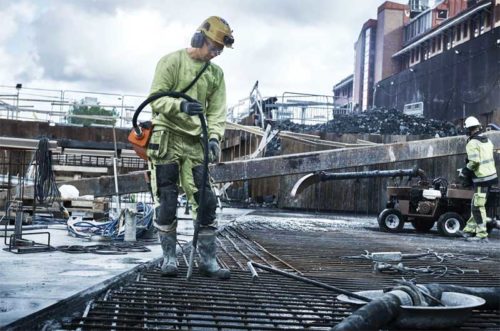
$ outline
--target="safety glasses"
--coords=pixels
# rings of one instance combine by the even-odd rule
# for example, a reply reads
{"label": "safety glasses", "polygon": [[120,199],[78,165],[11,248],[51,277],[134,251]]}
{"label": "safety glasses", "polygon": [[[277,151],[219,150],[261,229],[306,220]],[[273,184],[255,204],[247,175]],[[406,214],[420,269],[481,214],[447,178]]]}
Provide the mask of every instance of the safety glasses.
{"label": "safety glasses", "polygon": [[214,55],[219,55],[223,52],[224,46],[220,46],[213,43],[209,40],[207,38],[206,42],[208,47],[209,52]]}

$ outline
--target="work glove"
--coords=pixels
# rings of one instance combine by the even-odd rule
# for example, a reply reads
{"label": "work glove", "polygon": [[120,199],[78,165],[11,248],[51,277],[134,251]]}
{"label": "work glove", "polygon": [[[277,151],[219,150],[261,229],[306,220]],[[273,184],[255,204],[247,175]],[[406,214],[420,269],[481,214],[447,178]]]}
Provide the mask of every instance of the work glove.
{"label": "work glove", "polygon": [[214,138],[210,139],[208,144],[209,156],[209,161],[212,163],[216,162],[219,158],[220,152],[220,148],[218,140]]}
{"label": "work glove", "polygon": [[190,116],[195,116],[203,113],[203,107],[201,103],[197,102],[182,101],[180,105],[180,110]]}
{"label": "work glove", "polygon": [[459,172],[459,177],[470,178],[472,178],[474,174],[474,172],[467,167],[463,167]]}

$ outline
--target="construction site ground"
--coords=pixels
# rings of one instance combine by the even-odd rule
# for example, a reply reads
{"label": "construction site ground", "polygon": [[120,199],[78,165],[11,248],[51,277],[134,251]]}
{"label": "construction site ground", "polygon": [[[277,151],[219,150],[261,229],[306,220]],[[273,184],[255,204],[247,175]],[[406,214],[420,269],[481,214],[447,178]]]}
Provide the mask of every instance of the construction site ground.
{"label": "construction site ground", "polygon": [[[401,234],[385,233],[379,230],[375,215],[354,215],[287,211],[272,209],[236,209],[226,208],[218,215],[221,229],[217,238],[219,263],[232,270],[232,279],[226,282],[203,278],[195,274],[192,282],[186,282],[183,275],[172,280],[160,276],[157,260],[131,282],[125,282],[103,297],[97,298],[89,311],[76,311],[72,319],[62,324],[62,329],[141,329],[174,327],[196,329],[272,329],[305,328],[327,330],[352,312],[354,308],[337,300],[337,294],[258,270],[261,279],[254,283],[245,264],[249,260],[313,278],[350,291],[380,289],[395,285],[396,280],[413,279],[421,283],[434,282],[467,286],[498,286],[500,282],[500,233],[495,229],[488,244],[466,242],[465,239],[441,237],[434,227],[428,234],[417,233],[408,223]],[[89,288],[111,284],[113,278],[143,263],[159,258],[162,252],[158,244],[147,244],[152,252],[121,255],[74,254],[55,252],[18,255],[1,251],[0,256],[2,284],[0,284],[0,328]],[[429,272],[374,272],[371,261],[361,256],[367,252],[432,253],[424,258],[403,261],[405,266],[423,270],[430,266]],[[500,326],[500,312],[476,310],[461,329],[468,330],[498,330]],[[64,230],[51,228],[53,246],[73,244],[96,244],[68,236]],[[180,241],[186,249],[193,223],[179,209],[179,215],[186,219],[179,221]],[[187,251],[179,255],[180,273],[186,272]],[[243,316],[233,311],[236,304],[248,309]],[[281,304],[280,313],[268,313],[269,307]],[[139,295],[142,309],[132,307],[138,300]],[[155,308],[144,308],[149,299]],[[175,311],[175,318],[166,318],[169,314]],[[56,320],[62,316],[48,316]],[[111,309],[119,304],[121,309]],[[134,327],[129,323],[134,318]]]}

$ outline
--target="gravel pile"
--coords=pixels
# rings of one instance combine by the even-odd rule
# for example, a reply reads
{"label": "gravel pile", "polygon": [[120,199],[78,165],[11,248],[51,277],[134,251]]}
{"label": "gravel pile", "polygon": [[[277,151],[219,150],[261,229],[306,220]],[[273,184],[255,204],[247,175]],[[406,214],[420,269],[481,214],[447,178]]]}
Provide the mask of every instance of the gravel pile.
{"label": "gravel pile", "polygon": [[342,115],[336,115],[334,119],[326,123],[314,125],[303,125],[294,123],[289,120],[274,123],[280,130],[304,133],[313,132],[354,133],[381,134],[392,135],[431,135],[435,136],[437,133],[440,137],[453,136],[463,133],[463,129],[456,127],[453,123],[439,120],[429,119],[408,115],[394,109],[377,109],[361,113]]}
{"label": "gravel pile", "polygon": [[[304,125],[293,122],[289,120],[272,122],[273,127],[282,131],[286,131],[317,134],[319,132],[330,133],[370,134],[393,135],[426,135],[430,137],[438,135],[441,137],[454,136],[464,134],[463,128],[455,126],[454,123],[408,115],[394,109],[375,109],[362,113],[344,115],[336,115],[334,119],[326,123],[313,125]],[[281,143],[279,138],[275,137],[268,145],[264,156],[269,156],[280,155],[281,149]]]}

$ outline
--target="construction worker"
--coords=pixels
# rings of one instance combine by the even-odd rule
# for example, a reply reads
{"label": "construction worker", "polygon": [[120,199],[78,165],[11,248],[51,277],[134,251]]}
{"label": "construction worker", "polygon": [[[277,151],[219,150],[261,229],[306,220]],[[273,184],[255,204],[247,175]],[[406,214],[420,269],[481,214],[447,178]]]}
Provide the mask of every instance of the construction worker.
{"label": "construction worker", "polygon": [[[161,98],[151,104],[153,112],[153,131],[148,148],[149,168],[151,172],[151,182],[155,205],[155,214],[154,225],[158,230],[163,253],[163,262],[161,269],[163,275],[173,277],[177,276],[176,244],[178,181],[183,188],[192,207],[194,221],[199,223],[198,249],[201,259],[199,265],[200,274],[221,279],[230,279],[230,271],[219,267],[216,261],[215,231],[217,227],[216,216],[217,199],[209,183],[203,183],[203,146],[201,142],[201,126],[198,114],[204,114],[208,125],[209,153],[211,162],[218,160],[220,150],[219,143],[224,135],[226,116],[226,98],[225,83],[222,69],[209,61],[222,53],[224,47],[232,47],[234,40],[230,27],[224,19],[214,16],[206,19],[192,36],[190,48],[179,50],[162,57],[157,65],[151,89],[151,95],[163,91],[181,91],[191,84],[196,76],[202,71],[201,77],[185,93],[199,102],[189,102],[185,100],[167,97]],[[204,213],[197,213],[202,185],[206,187]]]}
{"label": "construction worker", "polygon": [[468,138],[466,147],[467,157],[467,163],[465,167],[460,170],[460,177],[471,178],[473,183],[474,193],[471,205],[471,215],[464,229],[458,233],[470,241],[488,242],[488,235],[486,223],[492,220],[487,218],[485,206],[491,186],[498,183],[498,179],[494,159],[494,147],[492,143],[483,133],[482,127],[477,118],[471,116],[466,118],[464,126],[467,132]]}

